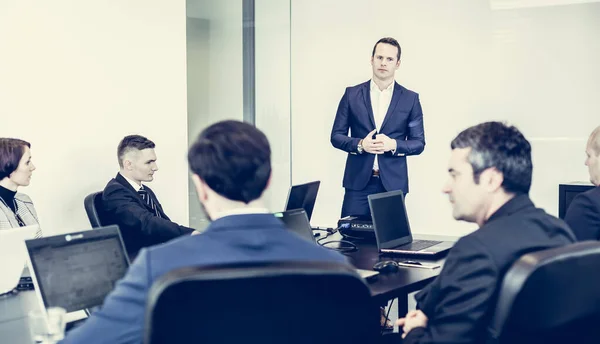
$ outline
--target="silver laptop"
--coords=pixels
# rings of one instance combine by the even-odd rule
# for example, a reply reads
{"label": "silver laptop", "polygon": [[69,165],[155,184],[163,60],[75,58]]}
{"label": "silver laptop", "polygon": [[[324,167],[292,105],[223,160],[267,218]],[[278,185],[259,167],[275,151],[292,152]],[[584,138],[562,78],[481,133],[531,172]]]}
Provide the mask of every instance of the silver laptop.
{"label": "silver laptop", "polygon": [[102,305],[104,299],[114,288],[117,281],[124,277],[129,265],[128,259],[118,227],[114,225],[86,231],[64,234],[26,241],[29,265],[33,282],[41,309],[58,306],[67,310],[67,322],[78,320],[86,317],[90,309]]}
{"label": "silver laptop", "polygon": [[[313,234],[307,215],[303,209],[296,209],[278,213],[274,213],[275,217],[279,218],[285,225],[287,229],[308,241],[318,244]],[[354,269],[364,280],[369,279],[379,274],[377,271],[370,270]]]}
{"label": "silver laptop", "polygon": [[21,277],[27,265],[27,251],[25,245],[25,240],[34,238],[39,226],[33,224],[32,226],[20,227],[8,229],[0,230],[0,294],[8,293],[15,289],[19,283]]}
{"label": "silver laptop", "polygon": [[392,191],[378,194],[369,195],[368,198],[373,224],[377,245],[380,252],[385,253],[409,255],[434,256],[447,252],[453,246],[452,242],[424,240],[413,240],[407,214],[404,199],[403,191]]}

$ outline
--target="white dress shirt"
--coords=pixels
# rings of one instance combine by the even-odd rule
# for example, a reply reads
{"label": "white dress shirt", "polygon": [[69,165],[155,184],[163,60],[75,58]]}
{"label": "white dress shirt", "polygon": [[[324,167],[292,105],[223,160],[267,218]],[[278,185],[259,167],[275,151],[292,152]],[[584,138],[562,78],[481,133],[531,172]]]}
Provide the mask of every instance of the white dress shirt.
{"label": "white dress shirt", "polygon": [[122,174],[120,175],[123,176],[125,180],[127,180],[137,193],[142,187],[142,185],[140,185],[134,181]]}
{"label": "white dress shirt", "polygon": [[235,208],[237,209],[232,209],[219,212],[215,215],[215,219],[216,219],[228,216],[237,215],[261,214],[266,214],[270,211],[266,208]]}
{"label": "white dress shirt", "polygon": [[[371,79],[370,86],[370,96],[372,108],[373,113],[376,127],[378,133],[380,132],[382,124],[384,120],[390,105],[393,93],[395,81],[393,81],[388,87],[383,90],[380,90],[376,83]],[[373,170],[379,170],[378,162],[378,158],[376,154],[373,166]]]}

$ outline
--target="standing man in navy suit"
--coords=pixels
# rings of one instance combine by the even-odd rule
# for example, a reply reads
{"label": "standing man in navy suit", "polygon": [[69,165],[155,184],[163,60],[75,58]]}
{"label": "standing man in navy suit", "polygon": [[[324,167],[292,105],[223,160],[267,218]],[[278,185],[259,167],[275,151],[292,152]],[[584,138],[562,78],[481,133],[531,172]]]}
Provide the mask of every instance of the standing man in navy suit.
{"label": "standing man in navy suit", "polygon": [[401,49],[399,43],[393,38],[386,37],[379,40],[374,46],[371,59],[373,73],[371,81],[347,88],[339,104],[331,134],[331,142],[333,146],[348,153],[343,181],[345,193],[342,209],[342,218],[349,215],[370,217],[370,212],[367,195],[388,191],[397,190],[409,193],[406,156],[419,154],[424,150],[425,142],[422,110],[418,94],[407,89],[395,82],[394,75],[400,64]]}

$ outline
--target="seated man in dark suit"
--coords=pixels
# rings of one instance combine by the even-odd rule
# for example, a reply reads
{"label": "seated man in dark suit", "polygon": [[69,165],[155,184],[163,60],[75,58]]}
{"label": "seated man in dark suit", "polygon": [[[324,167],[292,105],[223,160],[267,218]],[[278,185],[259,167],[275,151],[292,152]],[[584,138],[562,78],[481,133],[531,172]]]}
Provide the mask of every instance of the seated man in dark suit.
{"label": "seated man in dark suit", "polygon": [[188,158],[198,196],[212,222],[202,234],[186,236],[158,246],[142,249],[126,275],[104,301],[102,309],[92,314],[82,326],[69,332],[63,343],[112,343],[142,343],[143,336],[147,294],[153,282],[166,273],[182,267],[253,262],[263,262],[310,261],[347,263],[343,255],[314,244],[287,230],[281,221],[268,212],[261,197],[269,184],[271,173],[271,150],[266,136],[252,125],[236,121],[225,121],[214,124],[203,131],[189,150]]}
{"label": "seated man in dark suit", "polygon": [[439,276],[416,296],[418,310],[411,311],[397,322],[404,336],[404,343],[485,343],[486,328],[495,307],[497,290],[507,269],[522,255],[531,252],[570,244],[576,241],[568,226],[562,221],[535,207],[528,195],[532,177],[531,146],[517,128],[497,122],[487,122],[469,128],[460,133],[451,143],[452,150],[448,168],[449,178],[443,189],[449,197],[455,219],[476,223],[480,228],[459,240],[449,253]]}
{"label": "seated man in dark suit", "polygon": [[578,195],[574,198],[566,212],[565,219],[573,231],[578,240],[600,240],[600,126],[593,131],[588,140],[586,150],[587,157],[585,164],[587,165],[591,183],[595,185],[596,187]]}
{"label": "seated man in dark suit", "polygon": [[162,243],[185,234],[191,233],[193,229],[179,225],[171,221],[164,211],[154,192],[141,182],[152,182],[154,173],[159,169],[156,163],[157,158],[154,149],[155,145],[151,140],[139,135],[130,135],[122,139],[118,146],[117,154],[120,167],[120,171],[115,178],[110,180],[103,191],[103,201],[108,223],[118,224],[129,256],[132,261],[141,248]]}

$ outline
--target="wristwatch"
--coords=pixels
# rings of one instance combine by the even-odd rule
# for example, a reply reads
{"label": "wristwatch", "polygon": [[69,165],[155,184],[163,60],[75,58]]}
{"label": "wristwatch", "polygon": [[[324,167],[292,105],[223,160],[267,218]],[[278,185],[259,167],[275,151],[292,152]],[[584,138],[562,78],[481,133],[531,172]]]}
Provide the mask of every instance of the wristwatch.
{"label": "wristwatch", "polygon": [[362,154],[364,151],[364,149],[362,145],[363,140],[361,139],[358,144],[357,146],[357,150],[359,154]]}

